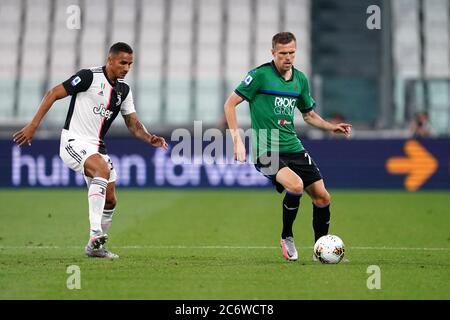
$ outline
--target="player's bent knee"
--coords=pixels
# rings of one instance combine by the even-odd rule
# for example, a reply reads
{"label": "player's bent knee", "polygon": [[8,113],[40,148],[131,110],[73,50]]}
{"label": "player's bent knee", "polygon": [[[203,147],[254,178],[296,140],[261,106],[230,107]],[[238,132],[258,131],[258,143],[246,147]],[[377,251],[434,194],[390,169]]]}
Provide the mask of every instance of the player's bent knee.
{"label": "player's bent knee", "polygon": [[103,178],[107,180],[109,180],[111,171],[104,159],[98,154],[94,154],[87,158],[84,164],[84,169],[85,175],[92,178],[97,177]]}
{"label": "player's bent knee", "polygon": [[100,177],[105,179],[108,180],[109,180],[110,176],[110,169],[106,166],[105,166],[97,169],[94,174],[96,177]]}
{"label": "player's bent knee", "polygon": [[326,192],[321,193],[320,196],[314,199],[314,204],[321,207],[329,205],[331,201],[331,197],[329,193],[325,191]]}
{"label": "player's bent knee", "polygon": [[298,194],[303,193],[304,188],[303,187],[303,183],[300,181],[296,183],[287,187],[286,188],[286,189],[288,192]]}

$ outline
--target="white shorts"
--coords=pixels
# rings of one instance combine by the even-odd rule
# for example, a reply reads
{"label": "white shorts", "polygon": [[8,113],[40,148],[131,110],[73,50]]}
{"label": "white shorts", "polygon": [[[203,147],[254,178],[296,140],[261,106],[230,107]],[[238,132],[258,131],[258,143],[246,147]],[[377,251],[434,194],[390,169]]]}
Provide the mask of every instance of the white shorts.
{"label": "white shorts", "polygon": [[79,172],[84,176],[86,181],[89,187],[91,178],[85,176],[84,169],[84,163],[88,157],[92,155],[97,154],[101,155],[108,165],[110,171],[110,175],[109,182],[113,182],[116,181],[116,172],[114,168],[113,164],[109,156],[98,152],[98,145],[88,142],[79,137],[72,134],[68,131],[64,129],[61,134],[60,147],[60,156],[66,166],[77,172]]}

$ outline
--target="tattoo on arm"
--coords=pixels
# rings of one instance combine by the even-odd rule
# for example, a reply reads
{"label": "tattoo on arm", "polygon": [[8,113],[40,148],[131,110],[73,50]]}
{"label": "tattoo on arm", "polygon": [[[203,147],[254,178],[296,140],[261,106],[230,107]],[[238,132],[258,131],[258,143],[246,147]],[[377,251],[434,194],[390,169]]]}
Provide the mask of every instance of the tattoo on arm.
{"label": "tattoo on arm", "polygon": [[143,132],[147,133],[147,131],[143,124],[140,121],[136,120],[134,124],[134,126],[135,132],[139,132],[143,131]]}
{"label": "tattoo on arm", "polygon": [[131,115],[125,115],[123,116],[127,127],[129,128],[131,124],[132,119]]}
{"label": "tattoo on arm", "polygon": [[152,135],[147,131],[145,127],[135,116],[127,115],[125,117],[124,115],[126,125],[131,133],[136,137],[146,141],[150,140]]}

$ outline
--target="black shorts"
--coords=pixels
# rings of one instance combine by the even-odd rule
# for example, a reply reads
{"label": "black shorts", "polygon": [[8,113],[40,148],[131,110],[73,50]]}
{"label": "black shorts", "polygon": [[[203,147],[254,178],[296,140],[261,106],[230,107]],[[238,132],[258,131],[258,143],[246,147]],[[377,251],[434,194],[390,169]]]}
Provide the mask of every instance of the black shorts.
{"label": "black shorts", "polygon": [[306,151],[294,153],[278,153],[278,162],[276,159],[277,154],[270,153],[260,157],[255,165],[256,169],[269,179],[270,179],[278,192],[281,193],[284,191],[284,187],[276,181],[276,175],[279,170],[285,167],[289,167],[293,171],[302,179],[305,188],[315,182],[322,179],[322,176],[316,164]]}

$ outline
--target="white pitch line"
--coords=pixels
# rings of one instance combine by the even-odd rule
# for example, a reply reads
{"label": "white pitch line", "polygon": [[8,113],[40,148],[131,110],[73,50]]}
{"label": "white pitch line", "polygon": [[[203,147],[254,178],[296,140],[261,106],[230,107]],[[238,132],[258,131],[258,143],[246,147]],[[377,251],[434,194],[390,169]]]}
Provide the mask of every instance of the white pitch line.
{"label": "white pitch line", "polygon": [[[156,245],[152,246],[152,245],[147,246],[143,245],[132,245],[128,246],[112,246],[112,248],[117,249],[232,249],[245,249],[256,250],[271,249],[269,250],[279,249],[279,247],[273,246],[191,246],[171,245],[173,246]],[[450,247],[448,248],[429,248],[425,247],[421,248],[413,247],[361,247],[355,246],[357,247],[346,247],[347,250],[372,250],[415,251],[450,251]],[[85,247],[80,246],[0,246],[0,250],[3,249],[81,249]],[[312,249],[312,247],[301,247],[298,249]]]}

